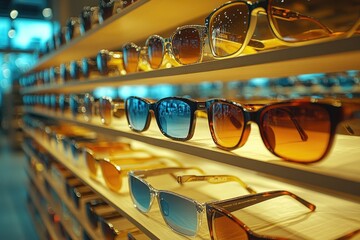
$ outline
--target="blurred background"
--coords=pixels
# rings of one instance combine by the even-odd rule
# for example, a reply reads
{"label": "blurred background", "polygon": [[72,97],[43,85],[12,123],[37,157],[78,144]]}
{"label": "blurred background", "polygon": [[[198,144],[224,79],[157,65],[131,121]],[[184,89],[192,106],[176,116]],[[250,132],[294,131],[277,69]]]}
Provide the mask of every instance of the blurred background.
{"label": "blurred background", "polygon": [[54,33],[58,31],[60,26],[64,25],[70,16],[78,16],[84,6],[88,5],[93,6],[98,5],[98,0],[77,0],[75,1],[65,0],[0,0],[0,110],[0,124],[1,130],[8,134],[12,138],[17,138],[16,115],[19,113],[16,107],[21,99],[18,93],[18,88],[16,80],[20,75],[30,69],[36,63],[37,59],[36,53]]}

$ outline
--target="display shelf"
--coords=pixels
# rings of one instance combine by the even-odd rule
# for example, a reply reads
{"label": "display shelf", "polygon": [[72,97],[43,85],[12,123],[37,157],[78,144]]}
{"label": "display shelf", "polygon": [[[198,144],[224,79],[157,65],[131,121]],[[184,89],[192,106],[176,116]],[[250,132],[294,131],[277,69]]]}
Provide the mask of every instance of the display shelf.
{"label": "display shelf", "polygon": [[39,110],[34,110],[34,108],[25,108],[25,112],[74,124],[88,128],[93,131],[102,133],[108,136],[123,137],[146,143],[151,145],[165,148],[189,154],[214,161],[228,164],[270,175],[274,177],[278,177],[308,184],[328,190],[352,195],[360,197],[360,169],[352,167],[360,165],[359,153],[360,137],[338,134],[332,150],[328,156],[320,162],[306,165],[288,162],[274,156],[265,148],[257,128],[253,127],[247,143],[241,148],[231,151],[224,151],[216,147],[211,138],[207,123],[204,119],[198,119],[194,136],[191,140],[186,142],[174,141],[167,138],[161,135],[155,121],[151,121],[149,130],[141,134],[131,131],[128,126],[125,119],[121,119],[113,123],[111,127],[101,125],[100,120],[93,119],[93,123],[84,122],[80,117],[76,119],[47,111]]}
{"label": "display shelf", "polygon": [[[249,216],[257,216],[254,223],[258,232],[264,231],[270,235],[274,231],[274,235],[282,234],[293,239],[312,239],[314,235],[321,239],[334,239],[358,228],[359,222],[357,217],[360,212],[359,198],[353,199],[342,198],[339,194],[333,196],[323,193],[316,188],[297,186],[294,182],[283,179],[277,179],[240,168],[235,168],[228,165],[214,162],[181,153],[176,153],[176,157],[186,166],[199,166],[208,174],[228,174],[237,176],[259,192],[278,189],[285,189],[299,195],[317,206],[316,212],[310,213],[293,202],[279,199],[264,206],[259,209],[255,207]],[[30,133],[30,136],[34,139],[77,176],[118,210],[152,239],[188,239],[172,232],[163,221],[155,202],[148,214],[142,214],[134,208],[130,198],[126,182],[124,182],[120,192],[113,192],[109,190],[101,179],[95,180],[89,177],[86,167],[82,166],[77,162],[63,155],[59,149],[52,146],[40,136]],[[222,184],[191,183],[180,186],[176,184],[167,177],[163,176],[155,179],[148,179],[154,188],[171,190],[202,202],[217,199],[223,199],[247,193],[235,183]],[[205,218],[198,235],[192,239],[210,239]],[[276,212],[272,219],[262,222],[262,215],[265,206],[265,213]],[[167,154],[169,150],[151,147],[154,152],[162,154]],[[122,181],[126,181],[125,176]],[[241,219],[245,220],[243,215]]]}
{"label": "display shelf", "polygon": [[[75,240],[77,239],[81,239],[81,237],[75,234],[71,225],[69,222],[64,220],[61,208],[54,202],[44,188],[44,186],[39,182],[41,181],[35,174],[28,170],[27,171],[28,176],[32,179],[32,180],[35,185],[35,187],[39,190],[40,194],[44,197],[48,204],[52,207],[56,214],[58,214],[61,218],[61,222],[64,228],[71,238]],[[38,208],[45,225],[48,230],[51,231],[50,234],[51,236],[55,236],[55,239],[61,239],[60,234],[54,227],[51,223],[48,218],[44,212],[41,208],[39,201],[35,194],[32,191],[32,196],[35,204]]]}
{"label": "display shelf", "polygon": [[204,22],[206,16],[215,8],[224,2],[220,0],[200,0],[196,1],[186,0],[169,2],[165,0],[139,0],[124,9],[119,13],[106,20],[103,24],[97,26],[90,30],[84,35],[74,39],[57,50],[48,54],[41,58],[37,64],[32,70],[34,71],[61,64],[73,60],[78,60],[84,57],[90,57],[94,56],[102,49],[118,49],[125,43],[129,41],[138,42],[146,39],[146,37],[154,34],[158,34],[174,30],[186,22],[193,23],[194,20],[203,19],[200,24]]}
{"label": "display shelf", "polygon": [[63,84],[50,84],[32,87],[22,88],[21,94],[40,93],[68,93],[75,92],[79,93],[93,90],[94,88],[108,86],[116,87],[121,86],[130,85],[179,84],[192,84],[207,81],[220,81],[224,82],[231,81],[247,80],[253,78],[263,77],[270,78],[285,77],[302,74],[313,73],[329,73],[360,69],[360,62],[354,60],[360,58],[360,36],[349,38],[309,45],[261,52],[256,54],[244,55],[239,57],[196,64],[146,72],[139,72],[121,76],[109,77],[103,77],[95,79],[79,80],[70,81]]}
{"label": "display shelf", "polygon": [[[74,204],[66,197],[63,197],[62,200],[66,207],[77,220],[86,231],[92,239],[101,239],[100,232],[95,232],[94,230],[87,221],[83,221],[86,217],[85,212],[75,208]],[[60,189],[59,188],[56,184],[52,178],[48,173],[44,171],[44,172],[41,173],[42,177],[47,180],[47,181],[52,188],[57,194],[58,196],[66,196],[66,193]],[[33,158],[38,159],[34,152],[25,144],[22,144],[23,151]]]}
{"label": "display shelf", "polygon": [[[41,208],[40,203],[38,198],[31,188],[32,187],[28,187],[28,193],[33,203],[34,208],[38,211],[40,218],[52,240],[59,240],[61,239],[54,228],[54,227],[49,221],[43,208]],[[31,213],[36,230],[39,235],[39,238],[43,240],[47,239],[45,233],[40,230],[44,227],[44,226],[38,226],[39,224],[36,220],[34,215],[35,213],[33,210],[32,212],[29,205],[29,211],[30,209]]]}

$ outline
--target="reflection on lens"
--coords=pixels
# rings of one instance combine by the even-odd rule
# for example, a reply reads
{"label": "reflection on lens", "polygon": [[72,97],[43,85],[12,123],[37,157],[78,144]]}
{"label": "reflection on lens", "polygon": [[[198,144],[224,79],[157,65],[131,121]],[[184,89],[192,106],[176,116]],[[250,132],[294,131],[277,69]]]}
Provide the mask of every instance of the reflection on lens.
{"label": "reflection on lens", "polygon": [[[349,31],[355,24],[359,17],[359,0],[337,1],[320,0],[314,1],[295,1],[271,0],[269,19],[272,24],[277,36],[282,39],[289,42],[298,42],[312,40],[322,38]],[[295,13],[301,17],[296,17]],[[285,13],[288,16],[283,17]],[[289,17],[292,12],[293,14]]]}
{"label": "reflection on lens", "polygon": [[222,213],[217,211],[216,210],[213,214],[212,219],[212,226],[214,235],[214,239],[219,240],[226,240],[230,239],[237,240],[247,240],[248,236],[245,230],[241,227],[234,221],[230,218]]}
{"label": "reflection on lens", "polygon": [[172,39],[172,43],[173,53],[176,59],[182,64],[191,64],[199,62],[201,57],[201,42],[200,35],[198,30],[194,28],[187,28],[179,30],[175,33]]}
{"label": "reflection on lens", "polygon": [[112,106],[110,100],[103,98],[101,98],[99,102],[99,114],[101,118],[102,122],[102,123],[107,125],[111,124],[111,114]]}
{"label": "reflection on lens", "polygon": [[188,136],[190,131],[191,115],[191,109],[189,105],[182,100],[172,99],[165,99],[158,102],[156,111],[158,116],[157,117],[158,124],[162,132],[171,137],[180,139],[184,139]]}
{"label": "reflection on lens", "polygon": [[173,229],[178,232],[188,236],[195,236],[198,228],[197,223],[197,207],[193,202],[181,197],[177,196],[173,194],[164,192],[159,192],[159,202],[162,215],[167,224]]}
{"label": "reflection on lens", "polygon": [[222,8],[218,11],[210,18],[209,25],[209,39],[210,45],[214,52],[216,56],[227,56],[233,54],[239,50],[244,42],[249,26],[250,15],[248,7],[245,3],[240,2],[226,6]]}
{"label": "reflection on lens", "polygon": [[[330,118],[328,113],[323,107],[310,104],[302,104],[297,106],[287,105],[286,104],[276,107],[269,107],[269,109],[263,113],[260,130],[262,128],[264,141],[270,146],[274,153],[285,159],[302,162],[311,162],[320,159],[326,151],[330,140]],[[301,134],[301,130],[307,135],[307,139],[302,139]]]}
{"label": "reflection on lens", "polygon": [[147,42],[147,46],[148,62],[150,65],[152,69],[158,69],[162,63],[164,52],[164,46],[163,42],[160,37],[152,36],[154,37],[149,38]]}
{"label": "reflection on lens", "polygon": [[209,109],[210,125],[214,139],[219,145],[228,148],[232,148],[237,146],[240,140],[244,130],[244,116],[243,112],[241,108],[227,103],[216,103],[216,102],[211,105]]}
{"label": "reflection on lens", "polygon": [[111,190],[115,191],[119,191],[121,188],[122,184],[122,180],[121,176],[119,172],[114,165],[106,161],[100,161],[99,163],[101,168],[104,179],[107,185]]}
{"label": "reflection on lens", "polygon": [[151,200],[151,196],[149,187],[144,183],[135,177],[130,175],[129,178],[129,185],[132,196],[135,204],[138,209],[143,212],[148,212],[150,207]]}
{"label": "reflection on lens", "polygon": [[144,131],[149,117],[149,105],[144,101],[140,99],[136,98],[128,98],[126,102],[126,108],[128,120],[130,126],[133,130],[138,131]]}
{"label": "reflection on lens", "polygon": [[85,158],[87,165],[89,171],[92,176],[97,176],[97,167],[96,162],[93,156],[87,151],[85,151]]}
{"label": "reflection on lens", "polygon": [[127,73],[129,73],[136,72],[138,69],[139,58],[140,50],[137,49],[133,44],[129,44],[123,48],[123,61],[124,67]]}

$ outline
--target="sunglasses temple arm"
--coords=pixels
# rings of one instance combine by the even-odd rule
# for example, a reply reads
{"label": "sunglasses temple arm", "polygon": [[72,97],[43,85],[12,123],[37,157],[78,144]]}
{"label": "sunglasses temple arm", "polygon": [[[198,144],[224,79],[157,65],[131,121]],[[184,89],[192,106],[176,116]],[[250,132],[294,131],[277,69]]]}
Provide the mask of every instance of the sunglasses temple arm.
{"label": "sunglasses temple arm", "polygon": [[167,167],[169,168],[164,168],[148,170],[138,170],[140,171],[135,170],[134,173],[136,176],[140,176],[143,178],[154,176],[164,175],[166,174],[170,174],[173,176],[174,173],[181,171],[192,170],[196,170],[203,174],[205,172],[201,169],[196,167]]}
{"label": "sunglasses temple arm", "polygon": [[270,200],[277,197],[285,196],[289,196],[296,200],[303,205],[312,211],[316,209],[315,205],[292,193],[287,191],[272,191],[268,192],[249,195],[233,199],[215,202],[212,204],[222,207],[227,210],[231,212],[235,211],[260,203],[264,201]]}
{"label": "sunglasses temple arm", "polygon": [[239,178],[235,176],[227,175],[181,175],[183,176],[178,176],[177,179],[178,183],[182,184],[186,182],[205,181],[212,184],[217,184],[235,181],[239,183],[242,187],[250,193],[253,194],[257,193],[254,189],[249,186]]}
{"label": "sunglasses temple arm", "polygon": [[316,19],[312,17],[304,15],[298,12],[290,11],[292,10],[278,7],[271,7],[271,14],[274,18],[283,19],[281,20],[291,21],[306,20],[314,23],[327,32],[327,33],[331,34],[332,32],[333,31]]}
{"label": "sunglasses temple arm", "polygon": [[345,234],[345,235],[335,239],[336,240],[349,240],[351,239],[358,234],[360,234],[360,229],[357,229],[349,233]]}

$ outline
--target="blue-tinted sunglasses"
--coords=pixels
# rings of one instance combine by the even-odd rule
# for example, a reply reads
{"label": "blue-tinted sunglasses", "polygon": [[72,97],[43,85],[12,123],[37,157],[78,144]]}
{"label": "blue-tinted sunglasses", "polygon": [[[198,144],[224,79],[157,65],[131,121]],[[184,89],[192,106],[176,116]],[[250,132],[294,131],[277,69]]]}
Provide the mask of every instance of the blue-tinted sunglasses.
{"label": "blue-tinted sunglasses", "polygon": [[[202,214],[205,212],[205,203],[201,203],[195,200],[170,191],[158,190],[153,187],[144,179],[147,177],[168,174],[172,175],[176,172],[189,170],[193,169],[202,172],[202,170],[197,168],[163,168],[159,169],[130,171],[128,174],[129,188],[134,205],[141,213],[148,213],[156,196],[159,205],[160,211],[166,224],[174,231],[180,234],[188,236],[195,236],[200,228]],[[206,181],[209,183],[223,183],[233,181],[237,182],[250,193],[255,193],[255,191],[241,180],[235,176],[227,175],[185,175],[183,176],[178,176],[177,181],[181,184],[186,182],[201,181]]]}
{"label": "blue-tinted sunglasses", "polygon": [[150,122],[150,110],[154,113],[158,126],[163,135],[172,139],[185,141],[191,139],[194,133],[196,121],[195,112],[199,110],[205,111],[205,102],[200,102],[186,98],[174,97],[170,97],[164,98],[156,102],[152,102],[146,99],[132,96],[126,99],[125,106],[125,111],[129,126],[133,130],[139,132],[145,131],[149,128]]}

